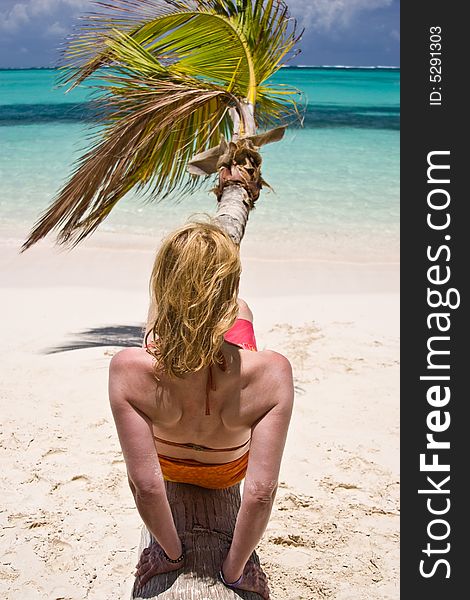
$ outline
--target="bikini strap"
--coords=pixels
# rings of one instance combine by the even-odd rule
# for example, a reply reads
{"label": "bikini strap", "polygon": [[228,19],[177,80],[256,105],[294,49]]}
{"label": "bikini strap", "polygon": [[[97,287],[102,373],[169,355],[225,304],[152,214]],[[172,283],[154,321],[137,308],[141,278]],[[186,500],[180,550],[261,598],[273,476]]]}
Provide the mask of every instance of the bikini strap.
{"label": "bikini strap", "polygon": [[[208,375],[206,389],[205,416],[210,415],[210,404],[209,395],[211,391],[216,391],[216,387],[212,372],[213,365],[208,366]],[[222,372],[225,372],[227,368],[227,365],[225,357],[222,351],[220,351],[215,364],[220,368]]]}
{"label": "bikini strap", "polygon": [[244,443],[240,445],[235,447],[225,448],[212,448],[202,445],[190,443],[182,443],[165,440],[154,435],[154,439],[158,442],[160,442],[171,446],[188,448],[201,451],[216,452],[225,452],[234,451],[242,448],[250,442],[251,438],[250,438]]}
{"label": "bikini strap", "polygon": [[209,365],[208,370],[208,375],[206,387],[205,413],[205,415],[210,415],[210,402],[209,397],[210,391],[214,390],[214,385],[212,373],[212,365]]}

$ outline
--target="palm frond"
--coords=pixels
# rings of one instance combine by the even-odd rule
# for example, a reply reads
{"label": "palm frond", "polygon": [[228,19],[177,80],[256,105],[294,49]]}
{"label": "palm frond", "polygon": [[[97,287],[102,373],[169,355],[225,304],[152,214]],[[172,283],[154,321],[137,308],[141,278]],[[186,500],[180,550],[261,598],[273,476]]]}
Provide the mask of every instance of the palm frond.
{"label": "palm frond", "polygon": [[[113,57],[107,46],[107,40],[116,29],[128,34],[160,60],[172,62],[174,70],[212,79],[226,84],[233,78],[234,68],[238,69],[237,77],[241,91],[248,85],[256,87],[260,85],[280,68],[282,61],[302,36],[296,32],[295,21],[289,17],[288,8],[283,0],[114,0],[106,2],[95,1],[96,5],[102,10],[83,16],[81,28],[70,38],[64,52],[62,81],[75,86],[97,72],[101,67],[113,64]],[[222,30],[226,42],[221,44],[219,34]],[[234,45],[238,52],[238,56],[233,56]],[[240,69],[240,60],[244,63]]]}
{"label": "palm frond", "polygon": [[[227,113],[232,98],[225,90],[216,88],[208,89],[206,85],[192,88],[170,81],[160,82],[157,89],[150,78],[143,90],[143,81],[128,81],[129,86],[134,86],[132,95],[124,93],[123,89],[106,101],[106,111],[112,103],[111,117],[114,123],[106,132],[103,139],[82,157],[69,181],[39,221],[23,246],[24,251],[53,230],[59,230],[58,242],[75,245],[89,235],[106,217],[118,201],[132,188],[139,190],[149,189],[153,196],[163,198],[176,190],[180,195],[193,189],[199,182],[185,175],[186,165],[194,154],[219,143],[222,135],[230,136],[230,120]],[[117,86],[120,76],[115,76]],[[180,184],[185,176],[185,185]]]}
{"label": "palm frond", "polygon": [[285,2],[277,0],[95,0],[96,10],[83,18],[81,28],[69,40],[64,56],[62,82],[73,87],[90,78],[96,78],[94,85],[100,92],[98,103],[102,110],[101,128],[97,134],[96,143],[79,161],[69,181],[36,225],[22,249],[27,248],[53,230],[59,230],[58,243],[76,244],[92,232],[126,193],[133,188],[150,192],[152,199],[162,199],[171,193],[182,194],[200,185],[200,181],[189,176],[186,167],[192,156],[218,145],[224,135],[229,138],[234,130],[228,111],[246,101],[255,106],[256,121],[264,127],[286,123],[298,114],[297,90],[272,86],[266,80],[280,68],[282,62],[298,40],[294,23],[289,19]]}

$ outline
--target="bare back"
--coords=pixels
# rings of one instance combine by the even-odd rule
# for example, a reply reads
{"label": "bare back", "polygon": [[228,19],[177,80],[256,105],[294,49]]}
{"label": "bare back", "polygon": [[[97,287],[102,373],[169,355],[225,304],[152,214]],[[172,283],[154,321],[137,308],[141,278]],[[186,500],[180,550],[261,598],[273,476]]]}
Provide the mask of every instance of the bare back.
{"label": "bare back", "polygon": [[[143,349],[127,349],[120,352],[121,358],[128,366],[123,383],[127,388],[127,395],[134,408],[145,415],[150,422],[155,436],[161,440],[223,450],[219,452],[176,446],[155,440],[157,452],[171,457],[196,460],[209,463],[223,463],[237,459],[249,449],[252,427],[274,406],[275,396],[273,388],[276,384],[275,370],[279,360],[286,359],[277,353],[269,351],[255,352],[243,350],[232,344],[224,342],[222,349],[226,364],[225,372],[217,366],[211,367],[211,375],[208,369],[179,378],[170,379],[162,372],[157,373],[157,381],[154,370],[154,359]],[[212,389],[208,389],[207,381],[210,375],[212,379]],[[205,412],[206,401],[210,407],[210,415]]]}

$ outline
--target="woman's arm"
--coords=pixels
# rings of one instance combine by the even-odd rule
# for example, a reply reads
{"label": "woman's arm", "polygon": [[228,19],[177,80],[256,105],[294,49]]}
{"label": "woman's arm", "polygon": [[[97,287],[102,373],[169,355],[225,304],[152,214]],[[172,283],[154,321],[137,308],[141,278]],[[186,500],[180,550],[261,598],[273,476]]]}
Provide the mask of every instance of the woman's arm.
{"label": "woman's arm", "polygon": [[240,578],[248,559],[259,542],[266,528],[271,512],[277,488],[280,466],[293,406],[293,383],[291,366],[288,360],[277,353],[273,353],[271,369],[266,374],[269,378],[269,382],[264,388],[272,398],[273,406],[255,425],[252,429],[249,460],[242,500],[237,519],[231,546],[222,567],[224,577],[227,582],[233,582]]}
{"label": "woman's arm", "polygon": [[182,553],[181,541],[178,536],[167,497],[164,483],[153,439],[153,433],[150,420],[132,404],[128,390],[136,387],[130,379],[138,366],[138,359],[133,348],[121,352],[114,356],[110,364],[109,385],[109,395],[111,407],[127,469],[130,486],[134,496],[137,508],[145,524],[150,532],[171,559],[177,559]]}

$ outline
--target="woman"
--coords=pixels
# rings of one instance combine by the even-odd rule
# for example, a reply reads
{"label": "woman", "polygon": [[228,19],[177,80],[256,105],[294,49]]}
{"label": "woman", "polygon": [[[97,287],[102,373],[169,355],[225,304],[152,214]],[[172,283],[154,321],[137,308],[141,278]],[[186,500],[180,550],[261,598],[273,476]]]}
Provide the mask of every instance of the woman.
{"label": "woman", "polygon": [[171,234],[163,243],[156,257],[150,283],[153,310],[143,348],[129,348],[121,351],[111,360],[109,388],[110,401],[136,505],[145,524],[157,542],[142,554],[137,573],[142,585],[153,575],[179,569],[184,565],[184,549],[179,539],[165,491],[165,480],[183,482],[210,488],[222,488],[237,484],[245,477],[243,494],[230,548],[220,569],[220,577],[225,585],[258,593],[265,598],[269,597],[265,575],[249,560],[268,523],[277,487],[280,465],[293,404],[293,382],[290,364],[284,356],[272,351],[256,351],[251,310],[237,297],[241,268],[238,248],[220,228],[210,223],[191,223]]}

